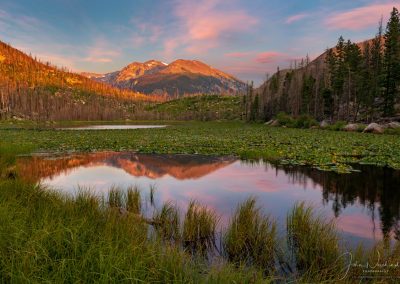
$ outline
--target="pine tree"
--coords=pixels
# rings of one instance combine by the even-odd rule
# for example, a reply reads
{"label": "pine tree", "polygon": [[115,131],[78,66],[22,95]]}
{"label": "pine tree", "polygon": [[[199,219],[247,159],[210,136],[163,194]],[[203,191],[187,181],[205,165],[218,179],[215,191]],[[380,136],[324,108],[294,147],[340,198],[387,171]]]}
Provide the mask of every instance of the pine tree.
{"label": "pine tree", "polygon": [[251,106],[250,119],[250,121],[255,121],[259,119],[259,95],[257,94],[254,99]]}
{"label": "pine tree", "polygon": [[383,86],[384,90],[383,99],[383,112],[384,116],[390,116],[394,114],[394,105],[399,93],[400,79],[400,26],[399,11],[395,8],[393,8],[390,19],[387,25],[385,35],[384,34],[385,41],[384,64],[384,82]]}
{"label": "pine tree", "polygon": [[361,51],[357,44],[355,44],[348,40],[345,46],[344,53],[344,64],[346,68],[347,72],[347,77],[345,81],[346,85],[346,118],[349,122],[351,113],[351,105],[354,105],[354,112],[353,116],[356,120],[358,109],[358,104],[361,99],[361,90],[362,68],[361,70],[362,56]]}
{"label": "pine tree", "polygon": [[301,113],[309,115],[310,113],[310,104],[313,91],[315,83],[315,79],[310,75],[303,74],[303,83],[301,93],[302,98]]}
{"label": "pine tree", "polygon": [[[367,95],[365,102],[368,109],[368,120],[370,121],[373,119],[375,110],[375,105],[374,107],[375,99],[381,98],[382,92],[381,87],[383,79],[383,46],[382,42],[383,26],[383,20],[382,17],[379,23],[378,32],[373,40],[370,50],[369,67],[370,76],[366,78],[364,84],[365,88],[370,87],[369,92],[366,93]],[[368,79],[368,83],[366,82]]]}

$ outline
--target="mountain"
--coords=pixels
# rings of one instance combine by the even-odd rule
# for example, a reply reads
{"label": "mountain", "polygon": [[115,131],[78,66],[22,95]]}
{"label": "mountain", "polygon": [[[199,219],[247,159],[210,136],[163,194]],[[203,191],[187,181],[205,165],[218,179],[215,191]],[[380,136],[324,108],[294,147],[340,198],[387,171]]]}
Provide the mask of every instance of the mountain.
{"label": "mountain", "polygon": [[232,76],[196,60],[186,60],[180,59],[168,64],[154,60],[147,61],[143,63],[137,62],[133,62],[119,71],[105,74],[82,73],[82,75],[100,82],[106,83],[122,89],[128,89],[147,94],[168,94],[169,96],[189,94],[221,93],[232,94],[244,92],[246,88],[246,84]]}
{"label": "mountain", "polygon": [[0,41],[0,118],[19,117],[41,119],[111,119],[132,117],[134,106],[141,102],[151,100],[148,96],[129,90],[122,90],[103,83],[91,80],[84,76],[53,66],[49,63],[44,63]]}

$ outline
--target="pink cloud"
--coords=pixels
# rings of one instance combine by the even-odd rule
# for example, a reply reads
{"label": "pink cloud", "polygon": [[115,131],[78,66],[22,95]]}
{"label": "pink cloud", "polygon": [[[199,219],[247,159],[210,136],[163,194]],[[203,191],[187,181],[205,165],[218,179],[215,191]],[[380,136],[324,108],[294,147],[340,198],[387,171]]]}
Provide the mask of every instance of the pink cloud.
{"label": "pink cloud", "polygon": [[247,57],[253,54],[253,52],[232,52],[230,53],[225,53],[224,55],[225,57],[236,58],[242,58]]}
{"label": "pink cloud", "polygon": [[255,61],[259,63],[271,63],[283,58],[282,57],[285,55],[283,53],[272,51],[268,51],[270,52],[264,52],[260,53],[256,56]]}
{"label": "pink cloud", "polygon": [[174,38],[170,39],[168,39],[164,41],[164,56],[168,58],[171,58],[175,49],[179,44],[179,41],[181,40]]}
{"label": "pink cloud", "polygon": [[121,52],[117,49],[111,47],[106,40],[102,39],[99,39],[95,41],[94,45],[89,47],[87,51],[87,55],[83,60],[83,61],[95,63],[107,63],[112,62],[114,58],[120,56]]}
{"label": "pink cloud", "polygon": [[[164,44],[165,49],[165,53],[170,53],[180,45],[189,53],[199,53],[204,52],[212,48],[219,46],[223,40],[228,38],[235,34],[247,31],[252,27],[258,23],[258,20],[250,15],[245,10],[230,7],[231,2],[226,0],[177,0],[174,12],[182,27],[181,32],[175,36],[167,39]],[[173,40],[176,44],[170,44]]]}
{"label": "pink cloud", "polygon": [[331,15],[326,19],[325,24],[328,28],[333,29],[359,30],[377,25],[381,16],[387,17],[391,11],[394,6],[399,5],[398,1],[381,4],[373,4],[366,6],[357,8],[347,11],[339,13],[335,13]]}
{"label": "pink cloud", "polygon": [[285,22],[286,24],[290,24],[297,21],[301,20],[309,16],[308,14],[303,13],[299,14],[293,15],[287,18]]}

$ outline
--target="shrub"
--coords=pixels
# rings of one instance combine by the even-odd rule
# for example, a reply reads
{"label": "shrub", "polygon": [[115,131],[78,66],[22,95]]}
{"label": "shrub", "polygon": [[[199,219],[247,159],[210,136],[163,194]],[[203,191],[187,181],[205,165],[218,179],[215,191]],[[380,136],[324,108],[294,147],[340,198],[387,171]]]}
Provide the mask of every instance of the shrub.
{"label": "shrub", "polygon": [[347,123],[344,121],[336,121],[335,123],[327,127],[328,130],[340,131],[341,130],[345,127]]}
{"label": "shrub", "polygon": [[289,125],[293,125],[293,118],[289,115],[283,112],[281,112],[277,114],[276,118],[278,121],[280,125],[288,126],[289,128]]}
{"label": "shrub", "polygon": [[317,126],[319,125],[317,121],[315,119],[310,116],[306,115],[303,115],[299,117],[294,121],[295,128],[309,128],[313,126]]}

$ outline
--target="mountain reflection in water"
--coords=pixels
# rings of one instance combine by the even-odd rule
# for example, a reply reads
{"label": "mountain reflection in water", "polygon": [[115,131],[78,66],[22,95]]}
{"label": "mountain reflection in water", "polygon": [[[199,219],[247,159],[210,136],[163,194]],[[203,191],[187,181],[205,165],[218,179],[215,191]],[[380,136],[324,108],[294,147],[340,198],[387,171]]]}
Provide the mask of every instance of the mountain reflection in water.
{"label": "mountain reflection in water", "polygon": [[319,209],[329,218],[334,217],[345,239],[357,244],[360,240],[366,243],[387,237],[400,239],[400,172],[385,168],[366,166],[357,167],[362,171],[349,174],[339,174],[321,171],[307,167],[278,166],[265,162],[251,162],[239,161],[232,157],[219,157],[192,155],[160,155],[138,154],[127,152],[101,152],[57,157],[40,157],[20,158],[17,163],[20,175],[27,180],[41,183],[68,193],[75,193],[79,185],[93,189],[96,193],[105,194],[110,187],[114,185],[125,188],[131,185],[139,185],[145,197],[151,185],[157,186],[156,198],[158,207],[167,200],[174,201],[184,210],[191,199],[196,199],[201,203],[215,209],[221,216],[222,225],[226,224],[238,203],[250,196],[256,196],[262,209],[276,218],[283,232],[287,212],[297,201],[306,201]]}

